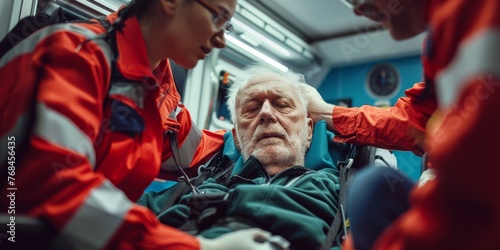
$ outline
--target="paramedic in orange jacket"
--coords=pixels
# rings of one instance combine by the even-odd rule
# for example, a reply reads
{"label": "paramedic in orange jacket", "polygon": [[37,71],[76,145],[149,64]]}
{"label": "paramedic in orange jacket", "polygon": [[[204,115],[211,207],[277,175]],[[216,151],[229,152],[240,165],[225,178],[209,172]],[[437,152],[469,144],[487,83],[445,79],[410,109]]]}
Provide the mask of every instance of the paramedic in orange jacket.
{"label": "paramedic in orange jacket", "polygon": [[[241,231],[235,236],[212,240],[194,237],[159,223],[155,216],[145,208],[134,203],[161,170],[176,170],[170,159],[171,153],[167,130],[177,131],[182,167],[186,168],[196,166],[208,159],[223,144],[223,132],[202,131],[194,125],[186,108],[179,104],[180,98],[173,80],[168,58],[187,68],[192,68],[212,50],[225,47],[224,32],[231,29],[229,22],[236,8],[236,0],[135,0],[119,12],[106,17],[115,29],[117,53],[116,69],[123,78],[112,78],[113,45],[106,43],[101,34],[112,33],[97,22],[62,24],[43,29],[21,42],[0,59],[0,111],[0,140],[5,145],[21,147],[23,133],[17,133],[31,113],[30,104],[34,100],[36,118],[29,140],[29,146],[23,159],[9,160],[11,187],[15,187],[15,214],[27,214],[48,220],[59,232],[52,244],[57,245],[69,242],[79,249],[236,249],[251,248],[268,244],[254,242],[255,237],[266,238],[269,234],[260,230]],[[4,186],[1,191],[1,212],[7,213],[9,199],[4,199],[11,192]]]}
{"label": "paramedic in orange jacket", "polygon": [[[336,140],[382,146],[390,148],[412,150],[416,152],[427,151],[436,177],[417,188],[413,189],[410,198],[410,208],[385,229],[373,245],[374,249],[500,249],[498,234],[500,230],[500,196],[492,191],[500,189],[500,170],[498,162],[498,147],[494,147],[500,140],[500,116],[498,112],[500,103],[500,2],[492,0],[423,0],[403,1],[381,0],[347,0],[353,4],[355,11],[383,24],[396,40],[407,39],[427,30],[428,36],[423,54],[423,64],[426,84],[418,84],[406,92],[407,96],[398,100],[394,107],[385,110],[373,107],[350,108],[328,105],[320,101],[311,104],[309,108],[314,120],[322,118],[329,121],[330,129],[336,132]],[[316,92],[309,95],[313,101],[318,96]],[[419,139],[419,131],[423,132],[424,141]]]}

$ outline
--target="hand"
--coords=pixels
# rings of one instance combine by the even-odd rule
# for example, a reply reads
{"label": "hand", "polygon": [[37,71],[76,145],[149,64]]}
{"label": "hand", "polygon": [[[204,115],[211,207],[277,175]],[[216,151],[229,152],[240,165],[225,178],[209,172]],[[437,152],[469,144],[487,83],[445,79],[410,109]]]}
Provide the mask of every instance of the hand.
{"label": "hand", "polygon": [[201,250],[287,250],[289,247],[289,242],[279,236],[272,236],[269,232],[254,228],[252,229],[244,229],[229,233],[213,239],[207,239],[201,236],[196,237],[200,240]]}
{"label": "hand", "polygon": [[314,123],[318,122],[320,120],[330,120],[331,118],[332,112],[334,105],[326,103],[322,97],[317,90],[313,87],[303,82],[300,87],[303,94],[308,102],[308,106],[307,107],[309,116],[313,119]]}
{"label": "hand", "polygon": [[436,174],[434,169],[429,168],[422,172],[422,173],[419,179],[418,183],[418,187],[420,187],[422,186],[429,181],[431,181],[435,179],[436,178]]}
{"label": "hand", "polygon": [[308,110],[315,110],[316,107],[325,103],[325,102],[322,97],[316,89],[310,85],[305,83],[304,83],[300,85],[300,87],[302,92],[308,102]]}

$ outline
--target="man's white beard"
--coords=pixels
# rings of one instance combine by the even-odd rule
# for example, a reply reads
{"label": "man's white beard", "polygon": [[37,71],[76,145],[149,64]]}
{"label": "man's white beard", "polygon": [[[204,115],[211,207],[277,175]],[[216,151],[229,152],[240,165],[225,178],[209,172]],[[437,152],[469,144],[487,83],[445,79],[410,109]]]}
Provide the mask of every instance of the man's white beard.
{"label": "man's white beard", "polygon": [[[280,143],[273,143],[256,146],[253,152],[247,153],[248,149],[248,145],[242,145],[241,150],[242,155],[245,162],[252,154],[261,164],[261,165],[267,169],[268,167],[287,168],[295,166],[304,166],[305,155],[307,150],[308,134],[308,130],[301,130],[299,134]],[[285,146],[284,143],[288,143],[288,147]],[[240,141],[241,143],[241,136]]]}
{"label": "man's white beard", "polygon": [[[304,161],[301,161],[297,158],[304,158],[299,156],[299,152],[293,152],[288,148],[284,148],[281,144],[276,145],[268,146],[256,149],[252,154],[263,166],[274,166],[285,167],[285,168],[297,165],[302,165]],[[297,151],[296,149],[292,151]]]}

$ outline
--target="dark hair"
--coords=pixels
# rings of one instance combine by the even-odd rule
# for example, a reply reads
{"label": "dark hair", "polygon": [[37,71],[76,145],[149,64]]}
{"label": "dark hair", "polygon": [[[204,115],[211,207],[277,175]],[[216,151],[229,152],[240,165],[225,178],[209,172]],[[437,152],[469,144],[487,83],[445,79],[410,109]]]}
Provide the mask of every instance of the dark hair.
{"label": "dark hair", "polygon": [[[113,31],[117,29],[120,30],[124,25],[125,21],[129,18],[133,16],[135,16],[139,19],[143,19],[143,18],[146,14],[146,13],[151,6],[156,0],[131,0],[127,5],[127,6],[123,8],[118,12],[118,16],[119,18],[112,24],[111,29],[107,31],[109,32]],[[186,4],[190,2],[192,2],[195,0],[185,0],[182,4]]]}
{"label": "dark hair", "polygon": [[[86,39],[83,43],[87,43],[87,42],[95,39],[102,38],[108,40],[111,44],[116,44],[116,32],[121,30],[124,26],[127,19],[133,16],[140,17],[145,14],[146,10],[150,7],[154,0],[131,0],[129,4],[127,4],[124,8],[120,9],[118,13],[118,18],[114,22],[109,25],[106,25],[106,31],[102,34],[95,37]],[[116,47],[114,50],[114,54],[117,55]],[[100,23],[106,23],[104,21]],[[41,0],[39,1],[45,1]]]}
{"label": "dark hair", "polygon": [[126,7],[120,10],[119,15],[123,22],[127,19],[133,16],[135,16],[139,18],[143,17],[146,11],[149,7],[154,1],[155,0],[132,0]]}
{"label": "dark hair", "polygon": [[[154,2],[154,0],[132,0],[127,6],[120,11],[119,15],[123,20],[123,21],[133,16],[135,16],[140,19],[142,19],[146,13],[148,9]],[[195,0],[185,0],[182,4],[187,4]]]}
{"label": "dark hair", "polygon": [[129,3],[123,8],[118,12],[118,17],[114,23],[109,27],[106,33],[109,34],[114,31],[117,30],[121,30],[124,26],[125,21],[129,18],[133,16],[140,18],[144,15],[146,11],[149,7],[154,1],[155,0],[133,0]]}

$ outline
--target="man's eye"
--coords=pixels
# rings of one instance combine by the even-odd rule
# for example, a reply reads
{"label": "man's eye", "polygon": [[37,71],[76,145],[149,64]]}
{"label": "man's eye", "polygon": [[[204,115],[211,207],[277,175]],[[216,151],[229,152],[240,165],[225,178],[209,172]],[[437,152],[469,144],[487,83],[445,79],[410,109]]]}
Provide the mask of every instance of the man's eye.
{"label": "man's eye", "polygon": [[254,112],[259,110],[259,106],[255,105],[254,106],[250,106],[246,108],[246,112]]}
{"label": "man's eye", "polygon": [[286,102],[278,102],[276,105],[276,106],[281,108],[285,108],[291,106]]}

